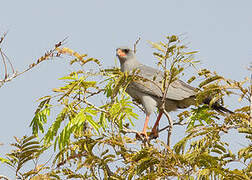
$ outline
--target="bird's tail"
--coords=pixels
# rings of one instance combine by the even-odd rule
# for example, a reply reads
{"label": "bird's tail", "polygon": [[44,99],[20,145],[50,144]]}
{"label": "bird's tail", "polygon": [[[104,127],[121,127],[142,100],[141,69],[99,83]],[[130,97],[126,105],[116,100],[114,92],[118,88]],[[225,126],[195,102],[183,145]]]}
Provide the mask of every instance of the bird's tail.
{"label": "bird's tail", "polygon": [[[228,113],[233,114],[234,112],[222,106],[217,102],[213,103],[215,104],[212,104],[211,108],[219,112],[223,112],[221,113],[225,112]],[[211,100],[213,99],[211,97],[207,97],[209,98],[204,99],[203,103],[209,105]]]}

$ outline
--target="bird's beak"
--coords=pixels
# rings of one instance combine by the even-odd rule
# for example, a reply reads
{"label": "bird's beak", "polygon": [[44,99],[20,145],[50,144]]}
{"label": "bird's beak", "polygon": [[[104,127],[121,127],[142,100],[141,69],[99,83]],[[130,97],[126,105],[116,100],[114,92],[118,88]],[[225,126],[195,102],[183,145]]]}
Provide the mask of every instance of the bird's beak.
{"label": "bird's beak", "polygon": [[125,57],[126,55],[119,47],[116,51],[118,56],[121,57]]}

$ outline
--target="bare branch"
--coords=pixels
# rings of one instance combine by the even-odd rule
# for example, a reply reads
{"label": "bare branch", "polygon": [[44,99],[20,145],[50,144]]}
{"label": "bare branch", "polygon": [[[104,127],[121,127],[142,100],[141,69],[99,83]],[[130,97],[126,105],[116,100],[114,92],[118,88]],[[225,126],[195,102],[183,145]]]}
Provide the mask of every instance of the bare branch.
{"label": "bare branch", "polygon": [[89,102],[85,100],[83,100],[84,103],[88,105],[101,112],[103,112],[107,114],[109,113],[109,112],[96,106]]}
{"label": "bare branch", "polygon": [[8,32],[8,31],[4,33],[3,36],[0,37],[0,45],[2,43],[6,36]]}
{"label": "bare branch", "polygon": [[86,97],[87,99],[102,92],[104,91],[104,89],[100,89],[96,92],[93,93],[89,93],[91,94]]}
{"label": "bare branch", "polygon": [[[0,52],[4,66],[5,72],[5,77],[2,79],[0,79],[0,88],[7,82],[8,82],[19,76],[35,67],[36,66],[43,61],[47,60],[54,57],[58,57],[62,54],[58,53],[57,52],[57,48],[61,46],[66,39],[66,38],[59,42],[60,43],[55,44],[54,49],[47,51],[44,56],[40,57],[35,63],[30,64],[28,68],[27,68],[21,72],[17,73],[19,72],[15,71],[13,66],[10,60],[6,54],[0,49]],[[11,67],[12,73],[13,74],[9,75],[8,74],[7,64],[5,59],[7,59],[8,62]],[[4,36],[0,38],[0,43],[1,43],[6,35],[6,33]]]}
{"label": "bare branch", "polygon": [[0,51],[2,59],[4,66],[5,75],[4,78],[5,80],[8,76],[7,71],[7,65],[5,59],[5,58],[1,49],[0,50]]}
{"label": "bare branch", "polygon": [[[173,122],[170,116],[166,110],[165,109],[165,104],[166,96],[168,92],[169,87],[172,82],[172,70],[174,67],[175,63],[173,60],[173,63],[172,63],[170,68],[168,77],[167,76],[166,69],[167,71],[167,62],[169,51],[169,41],[168,43],[165,55],[164,64],[165,62],[164,69],[164,84],[166,86],[164,92],[163,93],[161,109],[166,116],[168,120],[169,124],[168,134],[167,139],[167,146],[170,147],[171,137],[173,126]],[[166,84],[167,78],[168,78],[168,82],[167,87]]]}
{"label": "bare branch", "polygon": [[138,131],[127,128],[123,128],[122,132],[123,131],[125,133],[133,133],[138,134],[140,132]]}
{"label": "bare branch", "polygon": [[7,60],[11,67],[12,71],[12,73],[15,73],[14,68],[10,60],[7,55],[3,52],[1,51],[3,55]]}
{"label": "bare branch", "polygon": [[[169,128],[171,126],[169,125],[168,125],[163,128],[157,131],[159,132],[159,133]],[[172,126],[177,125],[181,125],[182,126],[187,124],[188,123],[183,123],[177,122],[172,124],[174,125]]]}
{"label": "bare branch", "polygon": [[134,52],[136,55],[136,47],[139,42],[141,38],[139,37],[134,44]]}
{"label": "bare branch", "polygon": [[150,138],[146,139],[145,137],[141,136],[140,132],[138,131],[127,128],[124,127],[122,130],[123,133],[132,133],[136,134],[138,140],[140,140],[144,143],[146,144],[144,145],[148,145],[145,143],[148,142],[151,140]]}

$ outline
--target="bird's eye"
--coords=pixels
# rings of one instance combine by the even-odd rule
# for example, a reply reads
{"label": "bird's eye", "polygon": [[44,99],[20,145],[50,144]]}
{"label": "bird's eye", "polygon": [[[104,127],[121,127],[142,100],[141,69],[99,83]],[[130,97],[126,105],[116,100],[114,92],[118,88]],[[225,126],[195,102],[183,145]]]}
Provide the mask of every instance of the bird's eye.
{"label": "bird's eye", "polygon": [[129,51],[129,49],[124,49],[124,52],[127,54]]}

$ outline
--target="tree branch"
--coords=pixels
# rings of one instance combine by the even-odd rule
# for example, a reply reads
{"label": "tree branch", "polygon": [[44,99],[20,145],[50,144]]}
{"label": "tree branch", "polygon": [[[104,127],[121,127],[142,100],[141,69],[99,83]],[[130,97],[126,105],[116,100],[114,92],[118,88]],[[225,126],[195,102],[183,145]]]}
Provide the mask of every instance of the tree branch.
{"label": "tree branch", "polygon": [[168,92],[169,87],[172,82],[172,70],[174,66],[175,62],[173,60],[173,63],[171,65],[168,78],[168,83],[166,87],[167,75],[166,71],[167,69],[167,62],[169,51],[169,41],[168,43],[165,55],[164,64],[165,62],[164,69],[164,86],[166,86],[164,91],[163,93],[162,102],[161,100],[162,104],[161,107],[163,108],[161,109],[166,116],[168,120],[169,124],[168,134],[167,139],[167,146],[170,147],[171,137],[171,135],[173,127],[173,122],[170,116],[166,110],[165,109],[165,102],[166,96]]}
{"label": "tree branch", "polygon": [[[161,132],[169,128],[171,126],[169,125],[166,126],[158,131],[159,132]],[[188,123],[183,123],[177,122],[172,124],[174,125],[172,126],[177,125],[186,125]]]}
{"label": "tree branch", "polygon": [[169,114],[166,110],[164,110],[164,114],[165,114],[169,122],[169,126],[167,138],[167,146],[170,147],[171,141],[171,136],[173,128],[173,123],[172,119]]}
{"label": "tree branch", "polygon": [[141,136],[139,131],[134,130],[127,128],[124,127],[122,130],[123,133],[133,133],[137,135],[137,139],[142,141],[144,143],[149,142],[151,140],[150,136],[147,140],[145,137]]}

